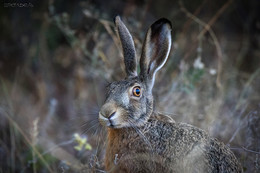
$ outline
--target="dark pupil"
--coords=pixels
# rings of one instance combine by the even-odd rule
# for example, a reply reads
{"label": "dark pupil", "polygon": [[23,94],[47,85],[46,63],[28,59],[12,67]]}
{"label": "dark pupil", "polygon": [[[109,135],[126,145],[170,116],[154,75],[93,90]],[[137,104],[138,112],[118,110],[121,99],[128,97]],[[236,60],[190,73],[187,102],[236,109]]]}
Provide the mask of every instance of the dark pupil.
{"label": "dark pupil", "polygon": [[138,96],[140,93],[140,89],[136,88],[136,89],[135,91]]}

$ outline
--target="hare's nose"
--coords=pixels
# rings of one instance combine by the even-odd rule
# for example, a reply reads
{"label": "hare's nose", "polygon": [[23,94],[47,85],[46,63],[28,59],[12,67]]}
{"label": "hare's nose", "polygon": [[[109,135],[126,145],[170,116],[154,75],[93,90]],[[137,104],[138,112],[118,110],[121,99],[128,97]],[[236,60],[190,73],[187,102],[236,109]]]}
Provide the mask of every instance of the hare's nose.
{"label": "hare's nose", "polygon": [[108,116],[109,121],[113,116],[114,116],[116,112],[114,112]]}
{"label": "hare's nose", "polygon": [[108,119],[110,119],[114,116],[115,116],[117,108],[115,103],[111,101],[109,102],[104,104],[101,108],[100,112],[102,116]]}

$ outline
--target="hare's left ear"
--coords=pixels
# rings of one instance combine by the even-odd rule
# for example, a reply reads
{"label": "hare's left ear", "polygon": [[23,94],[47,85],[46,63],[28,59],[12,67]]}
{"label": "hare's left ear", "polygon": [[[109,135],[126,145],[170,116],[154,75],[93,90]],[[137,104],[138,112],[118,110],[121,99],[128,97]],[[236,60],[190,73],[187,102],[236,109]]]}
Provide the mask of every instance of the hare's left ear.
{"label": "hare's left ear", "polygon": [[116,16],[114,21],[116,26],[116,30],[120,39],[123,51],[124,58],[125,68],[127,75],[127,77],[137,76],[137,61],[135,48],[133,39],[131,35],[128,30],[124,24],[121,20],[119,16]]}
{"label": "hare's left ear", "polygon": [[170,51],[171,45],[171,29],[172,29],[170,21],[164,18],[162,18],[153,23],[147,32],[145,40],[143,45],[141,58],[140,59],[140,69],[141,67],[140,77],[144,79],[146,83],[149,90],[151,91],[153,87],[155,78],[155,75],[158,70],[162,68],[166,61],[168,57]]}

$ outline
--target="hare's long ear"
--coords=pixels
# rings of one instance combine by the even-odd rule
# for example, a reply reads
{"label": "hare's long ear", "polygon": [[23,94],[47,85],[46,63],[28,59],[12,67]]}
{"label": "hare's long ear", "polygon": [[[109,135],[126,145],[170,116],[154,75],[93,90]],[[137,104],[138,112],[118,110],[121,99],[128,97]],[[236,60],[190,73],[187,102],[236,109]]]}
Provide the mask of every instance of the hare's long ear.
{"label": "hare's long ear", "polygon": [[145,40],[143,45],[141,58],[140,61],[140,66],[141,70],[140,75],[145,81],[149,90],[151,91],[153,87],[156,73],[165,63],[168,57],[170,51],[171,45],[171,22],[165,18],[161,18],[151,25],[151,26],[147,32]]}
{"label": "hare's long ear", "polygon": [[123,51],[124,59],[125,66],[126,70],[127,77],[136,76],[137,76],[137,66],[136,53],[133,39],[128,30],[124,24],[121,20],[119,16],[116,16],[115,19],[116,30],[120,39]]}

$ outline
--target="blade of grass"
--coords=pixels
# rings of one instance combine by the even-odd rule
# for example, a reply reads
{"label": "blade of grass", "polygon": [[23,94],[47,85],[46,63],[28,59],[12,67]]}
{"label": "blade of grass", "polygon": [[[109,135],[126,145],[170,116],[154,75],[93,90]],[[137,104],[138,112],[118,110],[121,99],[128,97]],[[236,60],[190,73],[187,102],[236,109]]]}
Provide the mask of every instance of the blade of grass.
{"label": "blade of grass", "polygon": [[0,109],[0,110],[5,117],[7,118],[10,123],[22,136],[25,140],[28,145],[28,146],[32,148],[34,153],[36,154],[46,167],[47,169],[50,173],[54,173],[54,171],[50,168],[48,164],[45,160],[42,155],[31,142],[24,132],[20,127],[11,117],[8,113],[9,112],[7,112],[1,108]]}

